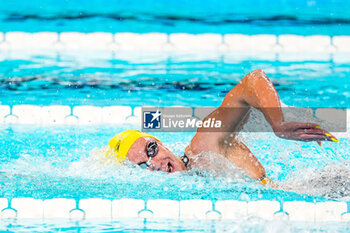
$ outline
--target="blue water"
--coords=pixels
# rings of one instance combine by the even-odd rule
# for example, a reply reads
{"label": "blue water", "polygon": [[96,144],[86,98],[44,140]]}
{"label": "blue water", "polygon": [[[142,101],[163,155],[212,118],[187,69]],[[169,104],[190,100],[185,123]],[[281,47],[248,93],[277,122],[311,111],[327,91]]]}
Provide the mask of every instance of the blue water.
{"label": "blue water", "polygon": [[[261,161],[268,175],[277,182],[285,186],[288,191],[278,191],[264,188],[243,175],[239,175],[236,168],[232,165],[224,168],[222,164],[231,164],[219,155],[206,155],[206,161],[211,163],[214,167],[215,172],[210,173],[199,169],[200,174],[194,171],[183,173],[166,174],[161,172],[152,172],[143,170],[131,164],[125,166],[105,164],[101,163],[101,154],[98,149],[106,145],[111,137],[117,132],[136,127],[125,125],[121,127],[96,126],[80,127],[46,127],[22,126],[2,127],[0,133],[1,140],[0,167],[0,195],[7,198],[22,197],[31,197],[44,199],[61,197],[82,199],[80,198],[98,197],[111,199],[128,198],[148,199],[161,198],[180,200],[191,199],[223,200],[227,199],[248,200],[266,199],[271,200],[290,200],[323,201],[328,199],[345,200],[350,200],[350,185],[348,177],[350,172],[349,153],[348,148],[350,139],[341,139],[340,143],[324,143],[322,148],[315,143],[296,142],[279,139],[271,134],[256,134],[254,138],[243,136],[243,140]],[[155,135],[163,141],[174,153],[181,155],[195,133],[159,133]]]}
{"label": "blue water", "polygon": [[8,105],[25,104],[45,105],[60,104],[73,106],[78,105],[88,105],[103,106],[116,105],[139,106],[170,106],[174,105],[195,106],[219,106],[226,93],[234,87],[244,75],[255,69],[263,69],[272,80],[283,102],[289,105],[307,107],[333,107],[350,108],[350,84],[349,80],[350,62],[339,63],[331,60],[324,60],[316,56],[313,60],[301,61],[281,61],[273,56],[268,59],[259,58],[259,54],[248,57],[244,54],[181,54],[174,55],[160,54],[140,54],[84,53],[56,53],[28,55],[19,53],[4,55],[4,60],[0,60],[0,104]]}
{"label": "blue water", "polygon": [[44,2],[38,0],[28,1],[12,0],[3,2],[0,6],[0,25],[1,31],[25,31],[29,32],[46,31],[69,31],[92,32],[98,31],[111,32],[159,32],[172,33],[176,32],[203,33],[211,32],[218,33],[273,34],[292,34],[309,35],[313,34],[332,35],[350,35],[350,18],[348,12],[350,2],[341,0],[277,1],[260,0],[252,1],[238,0],[234,1],[198,0],[187,1],[181,0],[160,0],[156,1],[150,0],[141,1],[113,0],[93,0],[89,1],[75,0],[48,0]]}
{"label": "blue water", "polygon": [[[39,128],[32,126],[3,126],[1,133],[0,171],[3,170],[3,182],[1,195],[9,198],[20,196],[43,198],[63,197],[76,198],[96,197],[109,198],[155,198],[186,199],[190,198],[213,199],[259,199],[308,200],[333,198],[341,200],[350,200],[350,191],[338,182],[349,184],[347,176],[349,171],[348,150],[349,139],[342,139],[340,144],[326,143],[322,149],[314,143],[306,143],[282,140],[271,134],[265,135],[257,135],[245,141],[253,152],[260,158],[268,173],[273,179],[287,185],[288,192],[266,190],[245,177],[238,181],[231,177],[217,177],[211,174],[192,175],[150,173],[131,167],[121,168],[98,166],[98,159],[93,151],[104,146],[115,133],[134,127],[126,125],[110,127],[104,125],[81,127],[55,127]],[[239,54],[203,55],[195,58],[189,54],[149,54],[140,57],[134,54],[120,54],[113,56],[109,54],[56,54],[51,55],[22,55],[23,59],[15,59],[10,56],[0,62],[0,102],[10,106],[18,104],[50,105],[57,104],[76,106],[81,105],[107,106],[112,105],[142,106],[146,105],[161,106],[183,105],[188,106],[219,106],[226,93],[237,84],[246,73],[259,68],[264,69],[276,87],[283,102],[289,105],[309,107],[336,107],[349,108],[350,96],[348,76],[350,64],[318,60],[284,62],[277,59],[267,60],[255,58],[249,59]],[[169,133],[159,136],[172,150],[181,155],[195,133]],[[124,173],[133,173],[132,180],[125,180]],[[345,170],[344,176],[336,177],[340,170]],[[325,183],[324,176],[328,177]]]}
{"label": "blue water", "polygon": [[[241,135],[243,140],[263,164],[268,175],[287,191],[279,191],[262,187],[243,175],[238,175],[234,166],[223,167],[224,158],[209,154],[206,159],[224,173],[210,173],[200,170],[174,174],[144,171],[132,164],[121,166],[100,164],[101,149],[115,133],[135,127],[130,125],[109,126],[105,125],[80,127],[76,126],[46,127],[11,125],[0,128],[0,197],[12,198],[21,197],[30,197],[42,199],[60,197],[80,199],[92,197],[115,199],[128,197],[145,199],[167,198],[177,200],[192,199],[221,200],[234,199],[247,201],[261,199],[284,201],[295,200],[316,201],[337,200],[350,202],[350,185],[349,138],[340,138],[340,144],[326,142],[321,149],[317,144],[282,140],[271,134]],[[93,54],[86,52],[76,54],[64,52],[40,54],[0,53],[0,104],[9,105],[25,104],[44,105],[60,104],[73,106],[80,105],[108,106],[113,105],[141,106],[145,105],[162,106],[180,105],[189,106],[218,106],[227,92],[247,73],[258,68],[264,69],[276,87],[283,102],[293,106],[350,108],[349,74],[350,63],[340,61],[331,56],[327,59],[320,55],[304,61],[285,61],[276,55],[264,54],[249,55],[243,54],[125,54],[115,53]],[[350,2],[338,0],[282,1],[230,1],[200,0],[186,1],[164,0],[155,1],[95,0],[88,1],[76,0],[18,1],[18,0],[0,2],[0,32],[17,31],[34,32],[45,31],[112,32],[217,33],[325,35],[350,35]],[[349,224],[314,224],[279,221],[264,221],[260,219],[244,219],[240,221],[203,221],[195,220],[183,221],[130,219],[121,221],[81,221],[77,222],[6,220],[0,222],[0,230],[19,231],[45,231],[108,232],[112,231],[137,232],[155,231],[162,232],[223,232],[349,232]],[[156,134],[171,150],[180,155],[188,144],[194,133],[160,133]]]}
{"label": "blue water", "polygon": [[42,221],[24,220],[16,221],[2,220],[0,223],[0,229],[6,229],[12,232],[25,232],[29,231],[52,232],[128,232],[132,233],[145,232],[188,232],[197,233],[210,232],[249,233],[282,232],[286,233],[303,232],[331,232],[346,233],[350,231],[349,226],[346,222],[334,224],[324,223],[307,223],[284,221],[268,221],[260,219],[246,219],[243,221],[219,220],[212,220],[208,221],[202,220],[180,220],[182,221],[164,219],[160,220],[156,219],[150,219],[146,220],[140,219],[122,219],[118,221],[86,221],[57,221],[47,220],[43,223]]}
{"label": "blue water", "polygon": [[[350,201],[350,188],[349,138],[340,138],[340,144],[326,142],[321,149],[317,144],[283,140],[271,134],[257,134],[252,137],[242,136],[244,141],[265,167],[268,175],[287,191],[278,191],[263,187],[246,177],[238,175],[234,167],[229,167],[220,174],[197,171],[173,174],[145,171],[132,164],[117,167],[100,163],[100,150],[116,132],[136,127],[131,125],[113,126],[104,125],[79,127],[75,126],[45,127],[12,125],[0,127],[0,196],[5,198],[28,197],[43,199],[64,197],[77,199],[98,197],[112,199],[126,198],[150,199],[165,198],[179,200],[193,199],[218,200],[234,199],[239,200],[274,200],[281,201],[302,200],[311,202],[333,200]],[[49,105],[53,104],[106,106],[111,105],[128,105],[132,106],[153,105],[218,106],[224,96],[245,74],[254,69],[263,68],[271,78],[284,102],[296,106],[349,107],[349,88],[348,75],[350,64],[315,59],[302,62],[285,62],[277,60],[247,59],[240,55],[227,54],[212,58],[196,59],[189,55],[156,56],[151,54],[141,57],[131,54],[126,58],[122,56],[114,57],[81,54],[77,55],[54,54],[53,56],[43,55],[22,55],[23,59],[6,58],[0,62],[0,103],[9,105],[22,104]],[[311,232],[328,231],[348,232],[348,226],[323,224],[311,225],[277,221],[266,222],[260,219],[234,222],[222,221],[146,221],[138,225],[139,220],[108,222],[89,221],[71,222],[17,222],[1,221],[0,229],[16,231],[32,230],[37,231],[113,231],[140,232],[151,231],[168,232],[170,228],[177,232],[202,232],[209,228],[220,231],[234,229],[239,232],[260,232],[285,230],[291,232],[307,231]],[[161,133],[156,135],[176,154],[181,155],[195,133]],[[220,171],[224,161],[216,155],[208,155],[209,162]]]}

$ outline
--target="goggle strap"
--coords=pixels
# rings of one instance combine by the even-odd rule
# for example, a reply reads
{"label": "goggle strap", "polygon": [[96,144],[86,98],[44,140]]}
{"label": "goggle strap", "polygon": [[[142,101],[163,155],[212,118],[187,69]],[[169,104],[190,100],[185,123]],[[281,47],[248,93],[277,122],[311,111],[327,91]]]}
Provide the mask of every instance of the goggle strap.
{"label": "goggle strap", "polygon": [[189,161],[189,159],[185,153],[184,154],[182,157],[180,157],[186,168],[187,168]]}
{"label": "goggle strap", "polygon": [[151,165],[151,161],[152,157],[149,157],[148,161],[146,163],[147,166],[150,166]]}

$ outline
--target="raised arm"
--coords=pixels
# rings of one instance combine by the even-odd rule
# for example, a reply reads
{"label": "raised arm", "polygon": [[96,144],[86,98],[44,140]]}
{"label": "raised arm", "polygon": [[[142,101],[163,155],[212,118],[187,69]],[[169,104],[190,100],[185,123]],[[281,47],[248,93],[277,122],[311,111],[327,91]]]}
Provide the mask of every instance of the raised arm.
{"label": "raised arm", "polygon": [[271,186],[276,187],[266,175],[265,170],[259,161],[251,152],[247,146],[235,138],[235,132],[238,132],[240,128],[244,123],[250,108],[253,107],[259,109],[264,115],[278,137],[289,139],[307,141],[337,141],[337,139],[328,132],[320,128],[317,124],[311,123],[289,122],[285,122],[282,111],[278,94],[270,80],[262,70],[255,70],[244,77],[225,97],[220,107],[207,116],[216,119],[221,120],[226,129],[230,128],[230,132],[207,132],[199,130],[192,140],[190,145],[186,149],[186,155],[197,154],[203,151],[213,151],[223,155],[238,167],[242,168],[249,177],[259,180],[263,184],[269,183]]}
{"label": "raised arm", "polygon": [[327,131],[320,128],[317,124],[313,123],[289,122],[285,122],[282,111],[278,94],[272,83],[267,76],[262,70],[255,70],[247,75],[226,95],[218,111],[220,114],[220,108],[229,108],[231,109],[236,108],[240,110],[235,110],[225,111],[232,113],[226,116],[219,114],[226,124],[236,127],[236,125],[240,123],[251,106],[258,109],[262,112],[274,131],[276,136],[287,139],[306,141],[339,141]]}

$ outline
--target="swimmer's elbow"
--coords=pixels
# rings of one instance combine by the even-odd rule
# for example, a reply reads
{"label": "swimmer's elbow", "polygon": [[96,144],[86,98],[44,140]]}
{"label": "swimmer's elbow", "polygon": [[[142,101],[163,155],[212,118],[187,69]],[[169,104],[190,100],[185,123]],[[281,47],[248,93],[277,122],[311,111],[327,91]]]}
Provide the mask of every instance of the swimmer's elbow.
{"label": "swimmer's elbow", "polygon": [[252,74],[256,74],[254,75],[261,74],[265,74],[265,72],[261,69],[257,69],[249,73]]}
{"label": "swimmer's elbow", "polygon": [[260,85],[265,85],[266,83],[270,83],[270,80],[262,69],[258,69],[249,73],[241,80],[241,84],[244,89],[247,90],[255,90]]}
{"label": "swimmer's elbow", "polygon": [[261,69],[257,69],[251,72],[247,75],[246,74],[245,81],[252,83],[250,82],[254,82],[260,80],[265,80],[263,81],[269,80],[265,72]]}

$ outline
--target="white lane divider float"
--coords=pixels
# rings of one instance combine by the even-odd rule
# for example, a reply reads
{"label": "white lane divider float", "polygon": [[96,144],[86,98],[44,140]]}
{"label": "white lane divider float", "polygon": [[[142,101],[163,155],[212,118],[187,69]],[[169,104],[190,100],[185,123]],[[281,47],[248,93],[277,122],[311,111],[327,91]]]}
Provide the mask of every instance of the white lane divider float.
{"label": "white lane divider float", "polygon": [[147,33],[143,34],[131,33],[117,33],[114,37],[114,42],[116,43],[116,47],[120,50],[136,51],[140,52],[141,50],[142,52],[149,51],[162,51],[167,48],[166,47],[168,43],[168,38],[167,34],[161,33]]}
{"label": "white lane divider float", "polygon": [[298,52],[315,52],[338,53],[350,53],[350,36],[332,36],[334,37],[319,35],[304,36],[296,35],[282,35],[278,36],[269,34],[248,35],[240,34],[218,34],[212,33],[198,34],[176,33],[169,34],[161,33],[146,33],[142,34],[134,33],[119,33],[95,32],[91,33],[69,32],[55,33],[57,32],[40,32],[36,33],[18,32],[0,33],[0,50],[34,50],[41,49],[46,50],[50,49],[57,50],[99,50],[122,51],[163,51],[167,52],[172,51],[215,51],[222,52],[231,51]]}
{"label": "white lane divider float", "polygon": [[282,209],[285,219],[292,221],[319,222],[329,222],[350,221],[349,217],[350,213],[347,203],[334,201],[320,202],[290,201],[282,203],[276,201],[264,200],[252,201],[248,202],[233,200],[214,201],[206,200],[185,200],[181,201],[162,199],[149,200],[147,201],[136,199],[128,199],[110,200],[98,198],[84,199],[78,200],[61,198],[41,200],[30,198],[15,198],[9,201],[5,198],[0,198],[0,214],[1,218],[33,219],[51,219],[56,218],[82,220],[83,219],[105,219],[114,220],[122,218],[189,219],[229,219],[236,220],[253,217],[269,220],[280,219],[279,213]]}
{"label": "white lane divider float", "polygon": [[74,209],[76,205],[76,201],[72,199],[60,198],[56,198],[54,199],[45,199],[43,202],[43,215],[45,219],[56,218],[70,218],[70,211]]}

